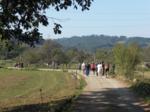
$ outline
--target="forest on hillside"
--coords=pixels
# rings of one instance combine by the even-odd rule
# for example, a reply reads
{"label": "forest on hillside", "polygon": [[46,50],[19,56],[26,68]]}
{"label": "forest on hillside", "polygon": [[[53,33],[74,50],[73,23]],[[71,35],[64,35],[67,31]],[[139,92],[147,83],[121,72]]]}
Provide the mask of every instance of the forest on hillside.
{"label": "forest on hillside", "polygon": [[112,48],[118,43],[123,43],[127,45],[131,43],[136,43],[141,47],[146,47],[150,45],[150,38],[138,37],[133,37],[119,36],[115,36],[99,35],[92,35],[88,36],[75,36],[68,38],[64,38],[56,39],[54,40],[63,46],[63,47],[67,49],[68,48],[77,48],[79,50],[83,50],[85,51],[94,53],[97,49],[102,48]]}

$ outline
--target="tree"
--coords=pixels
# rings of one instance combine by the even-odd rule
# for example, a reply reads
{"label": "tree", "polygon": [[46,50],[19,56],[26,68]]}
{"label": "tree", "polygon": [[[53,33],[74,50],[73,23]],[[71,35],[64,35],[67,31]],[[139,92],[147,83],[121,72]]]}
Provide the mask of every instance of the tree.
{"label": "tree", "polygon": [[114,47],[113,51],[115,64],[116,64],[118,69],[117,70],[120,75],[125,75],[127,78],[132,79],[133,77],[134,72],[137,65],[140,61],[140,57],[139,52],[140,50],[137,44],[133,43],[129,44],[128,46],[126,46],[123,44],[118,44]]}
{"label": "tree", "polygon": [[86,53],[82,51],[78,51],[78,53],[77,57],[76,57],[78,62],[81,63],[85,61],[89,55]]}
{"label": "tree", "polygon": [[102,48],[104,49],[97,49],[96,51],[96,55],[95,53],[96,60],[108,62],[113,62],[113,54],[111,49],[106,49]]}
{"label": "tree", "polygon": [[[57,12],[63,9],[67,9],[72,6],[76,9],[80,6],[82,11],[87,10],[89,10],[89,6],[90,7],[93,0],[0,0],[0,34],[2,39],[15,40],[13,39],[20,41],[20,42],[24,42],[29,44],[32,45],[36,42],[38,42],[39,39],[42,38],[42,34],[38,31],[39,24],[46,26],[50,23],[48,23],[48,18],[45,13],[45,10],[49,8],[55,8]],[[60,34],[61,32],[60,28],[62,27],[60,24],[54,23],[54,29],[53,29],[55,34]]]}
{"label": "tree", "polygon": [[[40,57],[39,53],[40,55],[38,48],[31,48],[33,49],[29,48],[31,49],[26,49],[18,58],[18,59],[20,62],[24,62],[26,64],[35,64],[39,62],[41,57]],[[20,58],[22,59],[19,59]]]}
{"label": "tree", "polygon": [[72,48],[66,51],[66,55],[67,55],[71,63],[72,62],[76,62],[77,61],[76,58],[78,54],[77,55],[78,50],[76,48]]}
{"label": "tree", "polygon": [[44,44],[39,48],[41,56],[41,58],[44,62],[49,63],[50,63],[54,60],[52,60],[53,56],[52,53],[53,55],[53,50],[57,49],[61,49],[61,45],[57,43],[56,42],[49,39],[50,40],[46,40]]}
{"label": "tree", "polygon": [[0,59],[9,59],[7,58],[11,59],[9,58],[15,58],[16,57],[24,50],[25,46],[17,44],[15,44],[15,42],[7,40],[0,40]]}
{"label": "tree", "polygon": [[24,63],[31,64],[43,64],[45,63],[52,66],[56,64],[67,64],[69,62],[68,58],[65,53],[61,48],[61,45],[60,45],[54,41],[53,41],[49,39],[50,40],[46,40],[44,44],[41,46],[36,47],[34,48],[26,49],[26,51],[24,51],[24,53],[18,58],[22,57],[21,58]]}
{"label": "tree", "polygon": [[56,62],[60,64],[66,64],[70,61],[69,60],[65,53],[59,48],[54,48],[56,49],[53,49],[51,54],[52,56],[52,61]]}

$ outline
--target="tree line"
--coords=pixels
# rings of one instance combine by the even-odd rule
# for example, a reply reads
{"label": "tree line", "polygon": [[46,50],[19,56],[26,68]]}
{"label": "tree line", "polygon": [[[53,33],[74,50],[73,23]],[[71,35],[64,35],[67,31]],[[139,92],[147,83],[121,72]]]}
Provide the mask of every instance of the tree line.
{"label": "tree line", "polygon": [[29,45],[23,44],[18,44],[10,42],[5,41],[1,41],[0,44],[0,59],[2,60],[7,59],[11,59],[16,61],[17,62],[22,62],[26,65],[36,65],[43,66],[44,64],[50,67],[53,63],[56,63],[60,65],[63,64],[67,65],[70,64],[76,64],[84,62],[82,61],[89,62],[97,62],[102,61],[116,65],[117,73],[117,74],[124,75],[130,79],[135,70],[138,64],[142,62],[150,62],[150,55],[149,50],[150,52],[150,47],[143,48],[139,47],[137,43],[132,43],[128,45],[121,43],[116,44],[113,48],[101,48],[97,49],[95,53],[90,53],[80,50],[76,48],[69,48],[67,49],[62,46],[55,41],[48,39],[50,40],[45,40],[43,44],[37,45],[34,47],[30,47]]}
{"label": "tree line", "polygon": [[[65,49],[59,44],[54,41],[49,39],[50,40],[46,40],[42,45],[37,45],[36,47],[32,47],[25,45],[27,46],[20,46],[25,48],[21,51],[18,55],[13,57],[13,59],[19,62],[23,62],[26,65],[37,65],[41,66],[45,64],[45,65],[49,66],[55,63],[60,65],[61,64],[66,64],[66,65],[70,63],[80,63],[89,58],[89,54],[83,51],[81,51],[75,48]],[[9,60],[9,57],[8,58]]]}

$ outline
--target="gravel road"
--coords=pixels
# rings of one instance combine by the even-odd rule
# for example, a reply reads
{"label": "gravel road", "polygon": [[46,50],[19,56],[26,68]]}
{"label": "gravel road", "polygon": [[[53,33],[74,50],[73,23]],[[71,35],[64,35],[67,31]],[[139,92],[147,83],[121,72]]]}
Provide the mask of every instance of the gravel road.
{"label": "gravel road", "polygon": [[77,98],[73,105],[73,112],[150,112],[150,107],[147,105],[142,104],[139,100],[137,100],[136,96],[129,90],[127,85],[123,83],[122,82],[112,78],[99,77],[92,75],[87,77],[86,76],[87,85],[84,90],[82,94]]}

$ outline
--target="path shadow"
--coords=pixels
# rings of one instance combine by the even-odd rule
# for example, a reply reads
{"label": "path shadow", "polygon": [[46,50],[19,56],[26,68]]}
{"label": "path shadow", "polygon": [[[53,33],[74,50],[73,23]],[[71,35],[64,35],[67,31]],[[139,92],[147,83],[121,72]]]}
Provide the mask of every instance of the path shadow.
{"label": "path shadow", "polygon": [[59,112],[67,110],[68,107],[70,107],[72,100],[72,98],[66,98],[68,99],[64,99],[56,101],[51,102],[41,103],[26,105],[15,106],[11,107],[3,108],[0,110],[0,112]]}
{"label": "path shadow", "polygon": [[[99,91],[88,91],[81,95],[81,96],[77,98],[73,106],[72,107],[73,112],[150,112],[150,105],[145,106],[141,107],[140,108],[139,103],[137,99],[133,94],[134,93],[130,92],[128,88],[118,88],[114,89],[110,88],[106,88],[105,90]],[[147,111],[143,111],[145,110],[143,108],[147,109]]]}

